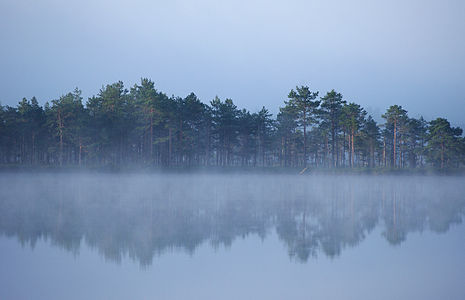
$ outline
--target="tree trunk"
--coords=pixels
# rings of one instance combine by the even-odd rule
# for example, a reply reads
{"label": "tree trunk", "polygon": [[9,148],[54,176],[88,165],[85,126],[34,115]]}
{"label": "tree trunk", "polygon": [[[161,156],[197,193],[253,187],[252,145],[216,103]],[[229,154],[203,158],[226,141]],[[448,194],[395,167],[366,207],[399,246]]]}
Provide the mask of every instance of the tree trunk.
{"label": "tree trunk", "polygon": [[328,151],[329,153],[328,138],[326,134],[325,136],[325,163],[329,168],[329,163],[328,161],[329,155]]}
{"label": "tree trunk", "polygon": [[396,165],[396,141],[397,129],[396,127],[397,123],[395,119],[394,124],[394,128],[393,145],[393,166],[395,169]]}
{"label": "tree trunk", "polygon": [[[346,141],[347,141],[346,137],[347,133],[347,128],[346,130],[345,126],[343,132],[344,134],[342,138],[343,143],[342,144],[342,162],[341,162],[343,167],[347,167],[346,156]],[[349,165],[350,163],[350,156],[349,158]],[[349,140],[350,142],[350,139]]]}
{"label": "tree trunk", "polygon": [[172,130],[173,129],[169,128],[169,143],[168,160],[168,165],[169,167],[171,163],[172,149]]}
{"label": "tree trunk", "polygon": [[331,161],[332,167],[335,167],[335,161],[336,163],[335,156],[335,131],[333,127],[331,131],[331,136],[332,140],[331,147],[332,163]]}
{"label": "tree trunk", "polygon": [[153,163],[153,112],[154,112],[153,108],[151,108],[150,113],[150,162]]}
{"label": "tree trunk", "polygon": [[80,136],[79,139],[79,156],[78,160],[79,164],[79,167],[81,167],[82,157],[82,142]]}
{"label": "tree trunk", "polygon": [[352,150],[351,159],[352,159],[351,163],[352,169],[354,166],[354,129],[352,129],[351,140],[351,152]]}
{"label": "tree trunk", "polygon": [[183,133],[182,122],[182,118],[179,123],[179,155],[178,153],[179,158],[178,160],[181,165],[183,162],[184,151],[183,146]]}
{"label": "tree trunk", "polygon": [[445,168],[444,167],[444,142],[442,142],[441,145],[441,169]]}
{"label": "tree trunk", "polygon": [[207,167],[208,166],[210,165],[210,141],[211,137],[210,132],[210,126],[207,127],[207,131],[206,152],[206,159],[205,163]]}
{"label": "tree trunk", "polygon": [[306,168],[307,166],[307,147],[306,130],[306,112],[304,109],[303,114],[303,122],[304,140],[304,162],[303,167]]}
{"label": "tree trunk", "polygon": [[62,111],[58,110],[58,120],[59,132],[60,140],[59,145],[60,149],[59,158],[59,163],[61,167],[63,163],[63,122],[61,116],[61,112]]}
{"label": "tree trunk", "polygon": [[33,131],[32,136],[32,148],[31,163],[33,165],[35,161],[34,157],[35,159],[35,134]]}
{"label": "tree trunk", "polygon": [[383,159],[384,167],[386,167],[386,138],[383,138]]}

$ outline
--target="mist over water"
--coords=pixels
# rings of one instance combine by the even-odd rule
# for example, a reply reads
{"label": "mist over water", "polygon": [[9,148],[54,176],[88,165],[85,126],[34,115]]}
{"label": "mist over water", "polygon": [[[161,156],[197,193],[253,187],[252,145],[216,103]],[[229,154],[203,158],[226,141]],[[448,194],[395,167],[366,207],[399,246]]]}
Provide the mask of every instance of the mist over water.
{"label": "mist over water", "polygon": [[[188,257],[191,263],[200,262],[207,269],[220,265],[229,268],[240,262],[247,262],[240,273],[254,274],[268,283],[272,281],[266,271],[259,268],[260,259],[273,256],[267,267],[287,277],[316,270],[313,264],[318,264],[321,272],[341,272],[342,266],[363,277],[370,261],[376,257],[383,269],[378,270],[378,276],[389,276],[393,263],[411,274],[409,289],[404,286],[395,291],[386,290],[386,299],[398,292],[402,295],[418,295],[428,287],[421,287],[426,280],[441,282],[440,288],[435,287],[438,294],[426,293],[426,297],[449,294],[450,299],[458,299],[465,294],[465,288],[457,272],[463,273],[465,265],[465,229],[462,221],[465,214],[465,182],[463,177],[405,176],[316,176],[228,174],[116,174],[78,173],[50,174],[1,173],[0,181],[0,261],[14,263],[13,254],[6,250],[20,246],[22,255],[31,256],[63,249],[59,254],[64,262],[49,267],[66,272],[76,271],[72,261],[84,261],[98,253],[97,268],[102,273],[113,265],[121,266],[116,273],[123,275],[128,265],[138,267],[130,272],[134,281],[141,276],[161,276],[163,264],[189,274],[191,265],[178,263]],[[302,293],[291,294],[296,284],[283,279],[279,288],[281,295],[304,299],[308,294],[303,286],[298,285]],[[432,273],[429,278],[421,280],[424,270],[437,265],[456,266],[448,274]],[[210,290],[212,294],[193,293],[189,298],[229,298]],[[252,296],[259,287],[242,286],[243,295],[237,292],[229,296]],[[21,276],[21,268],[0,271],[0,279],[10,276]],[[218,282],[224,274],[218,273],[216,278],[200,271],[196,276]],[[420,247],[421,243],[429,243],[435,247],[444,247],[435,255],[428,254],[432,247]],[[336,293],[321,291],[320,297],[338,298]],[[425,258],[421,268],[413,263],[418,256]],[[178,298],[169,288],[163,298]],[[189,290],[189,285],[178,277],[179,285]],[[147,298],[158,293],[152,291],[138,295]],[[278,287],[269,286],[270,299]],[[401,255],[406,259],[393,260],[392,254]],[[355,255],[361,260],[355,264],[349,259]],[[8,297],[12,295],[2,289],[1,295]],[[346,297],[365,295],[359,291]],[[28,273],[42,271],[30,267]],[[51,292],[47,298],[59,298]],[[380,284],[372,278],[371,284]]]}

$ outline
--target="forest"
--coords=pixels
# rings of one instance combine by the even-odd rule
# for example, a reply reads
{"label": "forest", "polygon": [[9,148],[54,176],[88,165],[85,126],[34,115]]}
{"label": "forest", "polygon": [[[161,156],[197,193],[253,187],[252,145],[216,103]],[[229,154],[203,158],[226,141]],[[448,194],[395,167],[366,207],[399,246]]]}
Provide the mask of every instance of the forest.
{"label": "forest", "polygon": [[168,96],[155,88],[154,82],[143,77],[140,83],[127,90],[121,81],[103,87],[96,96],[92,96],[84,103],[79,88],[47,103],[42,107],[34,96],[30,100],[23,98],[16,107],[0,106],[0,163],[1,167],[28,166],[78,167],[95,168],[106,167],[117,168],[126,166],[150,168],[167,167],[236,167],[337,168],[367,168],[405,169],[422,168],[448,169],[463,168],[465,164],[465,140],[460,127],[453,127],[446,118],[437,118],[431,121],[409,117],[408,112],[399,105],[391,105],[382,116],[384,123],[378,123],[358,104],[345,100],[341,94],[332,89],[323,96],[306,86],[301,86],[291,90],[275,119],[265,106],[258,113],[238,108],[231,99],[220,100],[217,96],[206,105],[193,92],[186,97]]}

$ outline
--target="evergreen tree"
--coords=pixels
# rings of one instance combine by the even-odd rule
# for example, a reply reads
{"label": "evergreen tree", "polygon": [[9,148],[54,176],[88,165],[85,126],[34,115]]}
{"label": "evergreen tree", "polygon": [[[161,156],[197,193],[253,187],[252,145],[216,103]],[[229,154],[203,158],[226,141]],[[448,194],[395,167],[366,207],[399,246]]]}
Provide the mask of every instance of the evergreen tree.
{"label": "evergreen tree", "polygon": [[299,87],[296,87],[296,90],[291,90],[288,96],[290,100],[284,103],[296,111],[298,125],[303,128],[303,166],[306,167],[307,165],[307,127],[312,125],[316,123],[316,115],[317,109],[321,101],[315,100],[318,96],[318,92],[311,92],[308,86],[303,86]]}
{"label": "evergreen tree", "polygon": [[51,149],[51,155],[57,156],[59,165],[63,165],[64,162],[71,164],[76,162],[76,159],[81,166],[84,147],[86,118],[80,90],[76,88],[73,92],[62,96],[57,100],[51,100],[52,104],[51,108],[47,103],[46,115],[47,113],[47,122],[52,136],[57,141],[58,147],[54,143]]}
{"label": "evergreen tree", "polygon": [[371,116],[367,116],[369,117],[363,122],[362,130],[361,130],[364,147],[363,147],[365,155],[368,155],[368,167],[373,168],[375,165],[375,154],[379,146],[380,130],[375,120]]}
{"label": "evergreen tree", "polygon": [[[387,131],[384,133],[387,135],[392,136],[392,144],[391,167],[397,167],[397,156],[398,152],[397,151],[399,142],[398,135],[403,132],[406,125],[408,118],[407,113],[408,112],[398,105],[394,105],[389,107],[384,115],[381,116],[386,120],[386,127]],[[400,156],[402,159],[402,152]],[[400,140],[401,145],[402,140]]]}
{"label": "evergreen tree", "polygon": [[359,105],[354,103],[344,104],[342,109],[341,120],[342,125],[348,130],[349,144],[348,142],[349,148],[349,163],[350,167],[354,167],[355,155],[355,147],[354,139],[356,135],[358,135],[360,128],[362,127],[365,120],[366,113],[364,109]]}
{"label": "evergreen tree", "polygon": [[423,164],[423,158],[426,136],[427,126],[427,122],[421,116],[419,119],[409,118],[406,125],[407,129],[406,138],[406,146],[408,159],[410,168],[414,168],[417,167],[418,163]]}
{"label": "evergreen tree", "polygon": [[277,118],[277,136],[281,139],[279,144],[280,148],[280,156],[281,166],[292,166],[293,162],[294,152],[296,151],[296,147],[295,143],[296,139],[298,123],[297,120],[297,114],[295,110],[292,106],[287,105],[281,108]]}
{"label": "evergreen tree", "polygon": [[427,158],[434,166],[442,168],[457,166],[463,161],[463,138],[460,137],[463,132],[461,128],[455,127],[451,127],[449,121],[443,118],[437,118],[429,123],[427,145]]}
{"label": "evergreen tree", "polygon": [[341,94],[332,90],[317,101],[318,92],[311,92],[307,86],[297,87],[291,91],[275,119],[266,107],[252,113],[245,109],[239,110],[231,99],[221,100],[217,97],[205,105],[193,92],[185,97],[169,96],[156,90],[153,81],[143,77],[139,84],[134,85],[128,92],[121,81],[104,86],[97,95],[89,98],[84,107],[80,89],[76,89],[41,107],[36,98],[22,99],[16,107],[0,106],[0,164],[78,166],[116,167],[136,164],[140,166],[196,166],[205,165],[230,166],[239,165],[297,167],[331,167],[352,166],[369,167],[382,166],[414,168],[428,164],[438,168],[462,167],[465,159],[465,141],[460,128],[451,127],[448,120],[440,118],[428,123],[422,118],[409,118],[406,111],[399,105],[390,106],[382,117],[386,120],[381,129],[370,115],[367,119],[365,110],[357,103],[346,103]]}
{"label": "evergreen tree", "polygon": [[343,106],[346,102],[346,101],[342,99],[342,95],[334,90],[332,90],[325,95],[325,96],[321,98],[321,105],[320,116],[324,123],[330,128],[331,140],[331,164],[334,168],[339,166],[339,141],[338,136],[341,125],[341,117]]}

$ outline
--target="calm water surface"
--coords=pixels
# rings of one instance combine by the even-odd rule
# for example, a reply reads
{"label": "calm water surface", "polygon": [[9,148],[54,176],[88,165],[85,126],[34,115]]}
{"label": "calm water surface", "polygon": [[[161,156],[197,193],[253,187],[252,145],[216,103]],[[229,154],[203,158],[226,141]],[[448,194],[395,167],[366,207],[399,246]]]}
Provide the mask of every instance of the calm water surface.
{"label": "calm water surface", "polygon": [[423,299],[465,299],[465,177],[328,176],[226,175],[191,174],[187,175],[46,174],[3,174],[0,178],[0,299]]}

